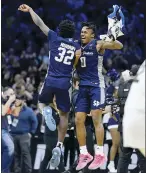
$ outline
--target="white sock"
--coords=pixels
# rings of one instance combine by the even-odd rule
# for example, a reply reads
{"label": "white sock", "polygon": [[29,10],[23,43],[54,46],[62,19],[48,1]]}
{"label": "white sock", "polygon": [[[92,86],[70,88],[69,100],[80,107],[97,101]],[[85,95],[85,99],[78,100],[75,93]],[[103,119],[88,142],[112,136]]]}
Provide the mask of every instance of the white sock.
{"label": "white sock", "polygon": [[99,155],[104,155],[104,147],[102,146],[95,145],[95,153],[96,155],[101,154]]}
{"label": "white sock", "polygon": [[84,154],[84,155],[88,154],[87,147],[85,146],[81,146],[80,149],[80,154]]}
{"label": "white sock", "polygon": [[110,161],[110,163],[109,164],[113,166],[114,168],[115,166],[115,165],[114,161]]}
{"label": "white sock", "polygon": [[60,147],[61,151],[63,147],[63,143],[58,141],[56,147]]}

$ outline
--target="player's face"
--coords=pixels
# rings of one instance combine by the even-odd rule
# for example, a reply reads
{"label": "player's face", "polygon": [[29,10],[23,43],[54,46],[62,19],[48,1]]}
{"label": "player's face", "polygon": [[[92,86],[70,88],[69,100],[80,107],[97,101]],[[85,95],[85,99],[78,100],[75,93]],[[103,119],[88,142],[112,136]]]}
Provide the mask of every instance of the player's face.
{"label": "player's face", "polygon": [[82,44],[88,44],[94,37],[93,30],[88,28],[89,27],[84,26],[81,31],[81,38]]}

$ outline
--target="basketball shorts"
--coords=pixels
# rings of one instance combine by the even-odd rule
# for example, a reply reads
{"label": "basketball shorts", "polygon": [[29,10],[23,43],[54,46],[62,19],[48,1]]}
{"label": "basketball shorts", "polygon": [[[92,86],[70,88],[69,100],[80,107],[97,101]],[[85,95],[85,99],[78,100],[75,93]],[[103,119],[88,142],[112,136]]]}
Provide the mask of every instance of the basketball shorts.
{"label": "basketball shorts", "polygon": [[118,128],[120,117],[120,115],[118,114],[114,114],[113,116],[109,118],[108,125],[108,129],[110,130],[111,129]]}
{"label": "basketball shorts", "polygon": [[105,104],[105,89],[103,88],[91,86],[80,86],[79,91],[76,102],[75,109],[76,112],[84,112],[88,114],[89,114],[91,110],[102,109],[104,108]]}
{"label": "basketball shorts", "polygon": [[56,98],[56,102],[57,106],[58,109],[64,112],[69,112],[70,110],[70,102],[69,91],[66,89],[61,89],[56,87],[48,86],[46,82],[45,81],[40,91],[38,100],[39,100],[40,103],[44,103],[44,104],[48,105],[53,102],[54,97]]}

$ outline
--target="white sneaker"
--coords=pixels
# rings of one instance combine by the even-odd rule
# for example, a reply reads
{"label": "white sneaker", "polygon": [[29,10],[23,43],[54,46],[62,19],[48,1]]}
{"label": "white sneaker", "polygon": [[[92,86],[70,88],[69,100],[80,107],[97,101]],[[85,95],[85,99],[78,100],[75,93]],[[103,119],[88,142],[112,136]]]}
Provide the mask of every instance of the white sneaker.
{"label": "white sneaker", "polygon": [[58,147],[57,147],[53,149],[52,152],[52,157],[50,161],[50,165],[55,168],[57,168],[59,166],[61,157],[61,149]]}
{"label": "white sneaker", "polygon": [[49,106],[45,107],[44,106],[43,112],[44,113],[42,113],[45,119],[45,122],[47,126],[50,130],[51,131],[55,131],[57,127],[56,126],[56,122],[52,114],[52,108]]}
{"label": "white sneaker", "polygon": [[108,166],[109,173],[117,173],[117,170],[115,169],[114,165],[110,164]]}

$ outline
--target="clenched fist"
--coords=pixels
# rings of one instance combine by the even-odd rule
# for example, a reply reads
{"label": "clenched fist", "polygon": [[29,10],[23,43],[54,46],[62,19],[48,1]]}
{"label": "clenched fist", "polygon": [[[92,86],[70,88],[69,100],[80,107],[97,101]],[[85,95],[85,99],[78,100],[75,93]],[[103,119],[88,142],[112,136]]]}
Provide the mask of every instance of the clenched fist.
{"label": "clenched fist", "polygon": [[30,12],[28,11],[32,8],[28,6],[29,5],[23,4],[19,6],[18,10],[25,12]]}

